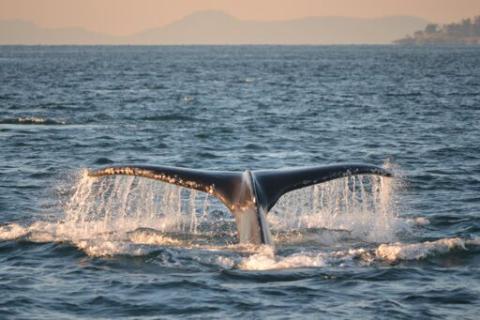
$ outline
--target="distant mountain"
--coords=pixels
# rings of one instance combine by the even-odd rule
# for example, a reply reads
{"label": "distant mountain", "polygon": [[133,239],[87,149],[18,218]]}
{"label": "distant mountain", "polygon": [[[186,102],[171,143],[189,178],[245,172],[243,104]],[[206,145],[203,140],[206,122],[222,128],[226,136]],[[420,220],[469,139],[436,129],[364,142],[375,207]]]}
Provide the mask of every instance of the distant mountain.
{"label": "distant mountain", "polygon": [[0,44],[50,44],[54,45],[63,44],[112,44],[117,42],[119,40],[114,37],[88,31],[84,29],[74,27],[53,29],[40,27],[32,23],[18,20],[5,20],[0,22]]}
{"label": "distant mountain", "polygon": [[19,21],[0,21],[0,44],[148,44],[152,45],[159,44],[385,44],[424,27],[429,23],[425,19],[407,16],[394,16],[378,18],[320,17],[308,17],[300,19],[281,21],[262,21],[240,20],[234,17],[218,11],[206,11],[192,14],[180,20],[162,27],[152,29],[125,37],[118,37],[95,33],[79,28],[48,29],[39,27],[31,23]]}
{"label": "distant mountain", "polygon": [[195,13],[169,25],[134,35],[130,39],[132,43],[153,44],[157,43],[170,44],[315,44],[382,44],[389,43],[410,32],[426,26],[429,22],[420,18],[404,16],[397,16],[367,19],[343,17],[308,17],[300,19],[285,21],[256,21],[240,20],[221,12],[209,11]]}

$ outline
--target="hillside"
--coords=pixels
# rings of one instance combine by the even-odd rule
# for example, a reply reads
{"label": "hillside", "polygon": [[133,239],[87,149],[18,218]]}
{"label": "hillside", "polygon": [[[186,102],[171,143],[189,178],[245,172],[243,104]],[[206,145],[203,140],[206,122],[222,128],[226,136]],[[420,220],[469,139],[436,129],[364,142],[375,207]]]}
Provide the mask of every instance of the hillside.
{"label": "hillside", "polygon": [[80,28],[63,28],[59,29],[43,28],[32,23],[21,21],[0,21],[0,44],[89,44],[135,44],[139,45],[190,44],[387,44],[404,35],[425,27],[428,22],[420,18],[405,16],[395,16],[376,18],[326,17],[307,17],[293,20],[277,21],[264,21],[242,20],[218,11],[207,11],[194,13],[170,24],[127,36],[114,36],[96,33]]}

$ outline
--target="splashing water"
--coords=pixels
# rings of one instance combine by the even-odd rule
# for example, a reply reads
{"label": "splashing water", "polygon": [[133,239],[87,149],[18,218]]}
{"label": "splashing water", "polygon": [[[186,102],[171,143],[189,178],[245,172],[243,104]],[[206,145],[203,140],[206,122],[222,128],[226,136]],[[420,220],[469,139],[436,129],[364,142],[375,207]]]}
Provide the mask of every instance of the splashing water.
{"label": "splashing water", "polygon": [[[64,204],[64,213],[63,226],[69,230],[71,237],[76,239],[109,238],[127,235],[134,231],[149,232],[149,236],[163,237],[174,234],[183,238],[200,239],[206,235],[210,241],[217,239],[222,244],[236,242],[236,230],[233,217],[219,201],[205,193],[143,178],[119,176],[96,178],[89,177],[85,171],[81,173],[68,201]],[[290,192],[283,196],[268,215],[269,224],[276,239],[288,239],[306,230],[313,230],[324,229],[348,232],[350,237],[374,242],[394,240],[399,223],[395,209],[395,184],[392,179],[374,176],[357,176],[340,179]],[[144,243],[156,243],[157,240],[147,239],[145,234],[136,234],[134,239],[144,239]]]}
{"label": "splashing water", "polygon": [[[89,177],[86,171],[81,174],[71,196],[64,206],[64,224],[73,227],[75,233],[84,237],[93,237],[99,235],[110,237],[114,235],[125,234],[142,228],[144,232],[157,233],[160,238],[168,233],[172,233],[184,235],[211,235],[215,231],[227,233],[232,230],[233,217],[229,217],[219,201],[210,198],[208,194],[160,182],[142,178],[121,176],[104,177],[100,179]],[[142,235],[135,234],[135,238],[142,238]]]}
{"label": "splashing water", "polygon": [[[80,172],[70,190],[66,193],[62,217],[52,221],[37,221],[27,227],[16,224],[0,226],[0,240],[11,240],[23,237],[35,242],[51,242],[66,241],[72,243],[90,256],[131,255],[144,255],[161,247],[170,246],[188,249],[201,249],[215,252],[217,266],[247,270],[261,270],[302,267],[321,267],[327,265],[345,265],[356,259],[368,264],[377,259],[390,263],[399,260],[422,259],[429,255],[464,247],[479,242],[459,239],[442,239],[438,241],[412,244],[398,242],[398,234],[410,225],[407,219],[401,219],[398,214],[399,203],[397,196],[401,180],[374,176],[352,176],[293,191],[284,195],[269,213],[268,220],[275,242],[285,246],[285,253],[280,249],[276,252],[269,246],[254,247],[237,245],[235,221],[233,217],[219,200],[204,193],[144,178],[121,176],[113,176],[98,178],[89,177],[86,170]],[[292,253],[287,244],[301,244],[301,251]],[[241,253],[233,256],[229,253],[222,256],[222,249]],[[316,246],[305,246],[308,242]],[[352,246],[352,239],[356,245]]]}
{"label": "splashing water", "polygon": [[396,239],[396,234],[404,225],[398,217],[396,193],[399,185],[393,179],[376,176],[351,176],[293,191],[283,196],[273,209],[269,217],[273,230],[290,230],[323,229],[348,231],[352,237],[373,242],[391,241]]}

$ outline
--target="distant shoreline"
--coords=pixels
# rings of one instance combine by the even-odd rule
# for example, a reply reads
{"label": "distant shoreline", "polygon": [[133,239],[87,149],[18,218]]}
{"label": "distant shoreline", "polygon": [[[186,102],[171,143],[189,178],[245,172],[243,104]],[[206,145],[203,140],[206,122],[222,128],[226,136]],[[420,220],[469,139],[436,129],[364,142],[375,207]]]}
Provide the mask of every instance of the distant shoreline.
{"label": "distant shoreline", "polygon": [[473,46],[480,45],[480,15],[471,19],[464,19],[460,22],[442,25],[432,24],[427,25],[424,30],[419,30],[413,33],[413,35],[408,35],[405,37],[394,41],[395,44],[406,45],[468,45]]}
{"label": "distant shoreline", "polygon": [[392,46],[408,47],[475,47],[480,45],[480,44],[456,43],[407,43],[394,41],[396,42],[381,44],[367,44],[369,43],[361,44],[356,43],[354,44],[0,44],[0,47],[36,47],[40,48],[57,47],[103,47],[107,48],[124,47],[138,48],[143,47],[163,47],[167,48],[169,47],[173,48],[180,47],[394,47]]}
{"label": "distant shoreline", "polygon": [[466,38],[439,38],[431,37],[413,38],[406,37],[408,38],[400,39],[393,42],[397,45],[420,46],[453,46],[457,45],[470,46],[476,46],[480,45],[480,37]]}
{"label": "distant shoreline", "polygon": [[354,43],[350,44],[278,44],[250,44],[246,43],[244,44],[0,44],[0,47],[244,47],[242,46],[249,47],[346,47],[350,46],[361,47],[371,47],[394,46],[396,43],[372,44],[367,43],[363,44]]}

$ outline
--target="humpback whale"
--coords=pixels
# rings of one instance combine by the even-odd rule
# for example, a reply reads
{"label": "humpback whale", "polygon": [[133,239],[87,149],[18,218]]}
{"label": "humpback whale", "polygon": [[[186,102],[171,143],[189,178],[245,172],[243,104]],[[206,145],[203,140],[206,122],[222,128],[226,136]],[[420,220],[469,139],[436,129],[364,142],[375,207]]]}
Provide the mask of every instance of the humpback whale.
{"label": "humpback whale", "polygon": [[126,175],[143,177],[158,180],[183,187],[194,189],[214,195],[227,207],[234,216],[236,222],[239,241],[240,243],[261,244],[272,244],[271,236],[266,219],[266,215],[283,194],[293,190],[313,185],[335,179],[352,175],[369,174],[392,177],[392,172],[386,169],[372,165],[358,164],[347,164],[343,165],[337,165],[266,170],[247,170],[242,172],[198,170],[178,167],[158,166],[136,166],[132,165],[107,167],[89,171],[89,176],[96,177],[115,175]]}

